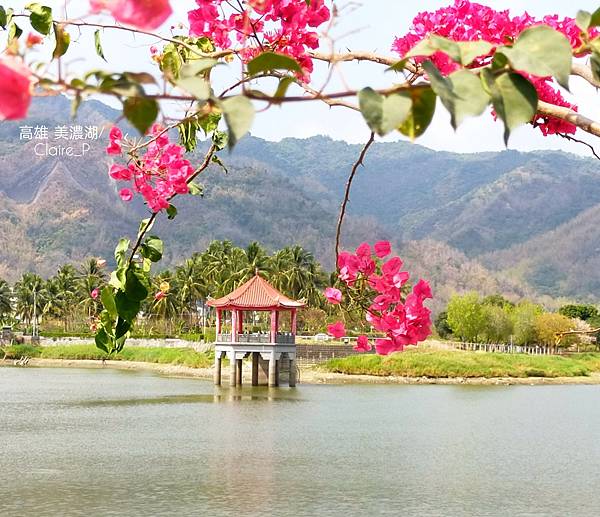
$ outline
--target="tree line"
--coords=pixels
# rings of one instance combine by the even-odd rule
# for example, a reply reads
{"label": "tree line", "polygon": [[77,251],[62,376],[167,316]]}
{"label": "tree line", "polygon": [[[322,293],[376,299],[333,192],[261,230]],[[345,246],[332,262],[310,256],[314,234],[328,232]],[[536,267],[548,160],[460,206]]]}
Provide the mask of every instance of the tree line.
{"label": "tree line", "polygon": [[[295,299],[304,299],[310,308],[304,311],[300,323],[308,330],[324,328],[330,307],[321,293],[331,279],[311,253],[299,246],[288,246],[271,253],[255,241],[244,248],[236,246],[230,241],[213,241],[205,251],[195,253],[176,267],[159,272],[152,277],[152,294],[165,291],[163,296],[150,296],[143,306],[142,328],[152,332],[171,334],[197,330],[207,323],[202,317],[207,299],[221,297],[238,287],[258,273],[284,294]],[[34,325],[43,322],[43,329],[70,333],[93,331],[94,321],[101,310],[100,299],[94,295],[109,281],[104,259],[90,258],[79,265],[65,264],[52,277],[45,279],[35,273],[27,272],[12,286],[4,280],[0,280],[0,318],[4,324],[16,325],[29,333]],[[212,315],[207,322],[212,323]]]}
{"label": "tree line", "polygon": [[[532,345],[555,346],[557,334],[571,330],[586,331],[600,327],[600,316],[596,306],[585,304],[570,304],[562,306],[558,312],[548,312],[542,306],[526,300],[515,304],[499,294],[482,297],[474,291],[465,294],[452,296],[448,303],[446,310],[440,313],[435,320],[435,327],[439,337],[471,342],[500,343],[510,343],[518,345]],[[599,335],[571,335],[561,339],[560,346],[568,346],[579,343],[590,343],[598,339]]]}

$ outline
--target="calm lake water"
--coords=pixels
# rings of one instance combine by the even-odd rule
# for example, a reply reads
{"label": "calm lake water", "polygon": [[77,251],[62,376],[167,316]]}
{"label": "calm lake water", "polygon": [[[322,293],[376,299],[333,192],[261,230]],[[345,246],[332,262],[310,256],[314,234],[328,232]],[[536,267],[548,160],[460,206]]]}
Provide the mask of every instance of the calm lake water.
{"label": "calm lake water", "polygon": [[399,516],[598,516],[600,512],[600,386],[475,387],[471,386],[300,386],[296,389],[217,389],[203,380],[163,378],[152,374],[108,370],[0,368],[0,515],[70,515],[335,516],[388,515]]}

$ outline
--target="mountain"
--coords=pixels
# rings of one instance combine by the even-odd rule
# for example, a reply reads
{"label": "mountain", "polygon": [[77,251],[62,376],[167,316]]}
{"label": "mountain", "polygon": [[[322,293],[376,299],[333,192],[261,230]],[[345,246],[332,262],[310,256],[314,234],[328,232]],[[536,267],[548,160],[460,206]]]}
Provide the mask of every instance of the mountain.
{"label": "mountain", "polygon": [[[455,290],[477,289],[486,293],[501,291],[515,298],[543,294],[595,300],[600,298],[599,248],[600,241],[600,179],[598,162],[562,152],[515,152],[464,154],[437,152],[415,144],[400,142],[373,144],[355,179],[343,234],[345,247],[364,241],[389,237],[417,275],[432,279],[442,300]],[[118,200],[116,184],[106,174],[111,161],[104,151],[108,129],[119,114],[99,101],[84,101],[75,120],[70,120],[68,100],[62,97],[36,98],[27,121],[0,123],[0,201],[0,236],[6,244],[0,248],[0,275],[12,281],[27,269],[49,276],[63,262],[77,262],[88,256],[109,256],[118,237],[132,235],[146,211],[139,199],[127,205]],[[200,177],[206,189],[203,198],[185,196],[176,200],[179,214],[174,221],[159,220],[155,230],[166,242],[165,268],[205,246],[213,239],[230,239],[242,246],[255,239],[272,249],[297,243],[313,251],[327,267],[332,267],[335,226],[345,180],[362,147],[322,137],[271,142],[250,136],[243,138],[232,154],[222,153],[229,172],[214,167]],[[49,130],[48,141],[27,138],[44,126]],[[88,137],[83,140],[56,139],[71,131]],[[84,156],[63,155],[68,146]],[[96,139],[85,132],[96,127],[101,135]]]}

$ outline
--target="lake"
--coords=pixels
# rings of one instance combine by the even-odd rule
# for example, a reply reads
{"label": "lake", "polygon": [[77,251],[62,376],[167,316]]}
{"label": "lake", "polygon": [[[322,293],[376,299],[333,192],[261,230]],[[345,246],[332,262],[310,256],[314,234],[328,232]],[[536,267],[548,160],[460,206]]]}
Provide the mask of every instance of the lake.
{"label": "lake", "polygon": [[210,383],[194,379],[165,378],[151,373],[96,369],[0,368],[0,487],[0,515],[71,516],[123,515],[282,516],[352,516],[356,515],[429,516],[597,516],[600,510],[600,386],[489,386],[299,385],[298,389],[278,388],[215,389]]}

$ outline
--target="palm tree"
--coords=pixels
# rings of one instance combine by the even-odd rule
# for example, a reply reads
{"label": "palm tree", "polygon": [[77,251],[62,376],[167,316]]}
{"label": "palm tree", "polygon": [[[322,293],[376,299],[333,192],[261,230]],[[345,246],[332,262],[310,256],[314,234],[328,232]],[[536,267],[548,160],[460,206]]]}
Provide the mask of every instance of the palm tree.
{"label": "palm tree", "polygon": [[48,294],[45,310],[48,314],[62,321],[64,330],[68,332],[70,322],[72,322],[79,297],[79,288],[77,272],[73,265],[68,264],[61,267],[55,276],[49,279],[46,284],[46,290]]}
{"label": "palm tree", "polygon": [[26,327],[33,324],[36,328],[39,322],[39,318],[47,302],[45,286],[45,282],[40,276],[33,273],[24,273],[19,281],[15,284],[16,310],[17,316],[24,322]]}
{"label": "palm tree", "polygon": [[106,281],[106,274],[102,267],[98,265],[98,260],[95,258],[89,258],[78,268],[76,277],[78,286],[78,293],[80,304],[90,320],[100,312],[100,306],[99,299],[95,299],[90,295],[96,289],[100,289]]}
{"label": "palm tree", "polygon": [[167,331],[170,335],[173,329],[172,325],[173,321],[177,319],[181,313],[181,308],[179,304],[179,290],[176,280],[170,271],[164,271],[152,278],[152,284],[153,292],[159,292],[161,289],[161,284],[165,282],[169,283],[170,288],[166,296],[154,300],[150,303],[149,312],[166,323]]}
{"label": "palm tree", "polygon": [[9,284],[3,279],[0,279],[0,318],[4,324],[10,319],[13,314],[13,306],[12,302],[13,294]]}
{"label": "palm tree", "polygon": [[198,256],[194,257],[185,261],[182,265],[177,267],[175,271],[175,277],[178,288],[178,294],[177,298],[182,311],[187,313],[189,326],[192,327],[194,323],[193,318],[197,311],[197,301],[206,299],[208,291],[205,281],[201,274],[201,261]]}

